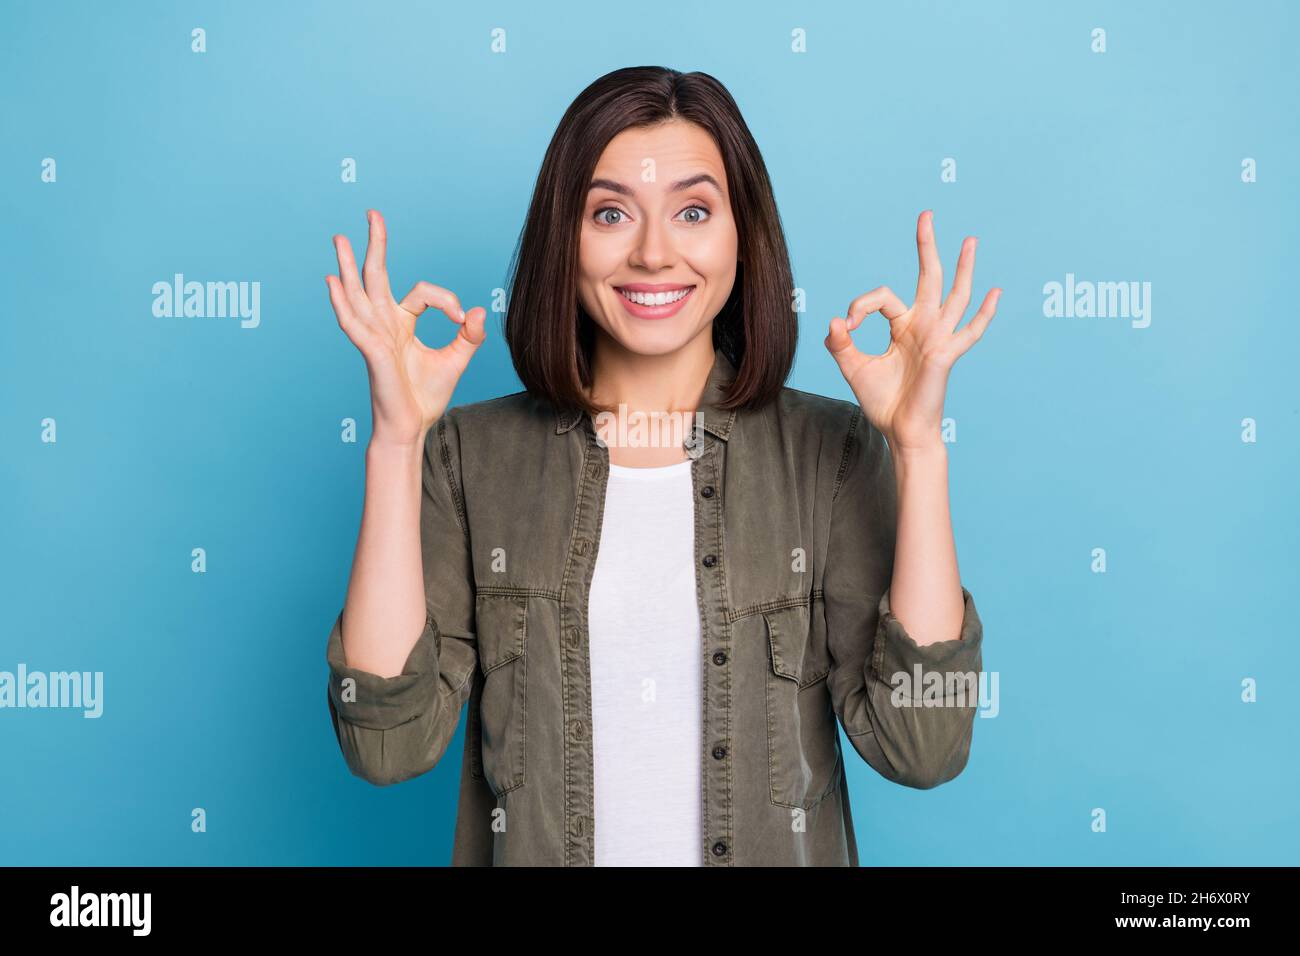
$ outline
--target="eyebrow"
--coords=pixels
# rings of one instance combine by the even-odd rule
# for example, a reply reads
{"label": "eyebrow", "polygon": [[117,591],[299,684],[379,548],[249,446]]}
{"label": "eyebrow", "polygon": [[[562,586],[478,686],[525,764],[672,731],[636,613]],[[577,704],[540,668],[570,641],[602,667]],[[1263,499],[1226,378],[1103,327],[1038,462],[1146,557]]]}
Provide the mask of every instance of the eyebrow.
{"label": "eyebrow", "polygon": [[[710,185],[718,192],[720,196],[725,194],[721,187],[713,176],[707,173],[700,173],[670,184],[669,192],[677,192],[685,190],[701,183],[706,183]],[[633,191],[625,185],[616,181],[602,178],[595,178],[590,183],[589,190],[603,188],[629,197],[633,195]]]}

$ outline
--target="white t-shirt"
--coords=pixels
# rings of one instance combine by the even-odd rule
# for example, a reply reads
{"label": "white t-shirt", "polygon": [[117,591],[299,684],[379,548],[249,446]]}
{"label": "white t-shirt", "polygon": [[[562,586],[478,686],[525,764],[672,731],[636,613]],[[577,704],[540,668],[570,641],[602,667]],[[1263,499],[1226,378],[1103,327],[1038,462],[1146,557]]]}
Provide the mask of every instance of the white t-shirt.
{"label": "white t-shirt", "polygon": [[662,467],[640,468],[611,465],[599,547],[589,597],[589,621],[594,759],[595,865],[702,866],[701,777],[702,638],[695,579],[692,460]]}

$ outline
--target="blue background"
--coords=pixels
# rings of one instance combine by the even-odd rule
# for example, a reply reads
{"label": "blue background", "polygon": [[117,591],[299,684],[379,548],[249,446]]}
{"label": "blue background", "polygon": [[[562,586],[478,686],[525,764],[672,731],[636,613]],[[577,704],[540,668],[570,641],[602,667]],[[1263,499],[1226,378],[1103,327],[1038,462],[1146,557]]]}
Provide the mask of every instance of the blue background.
{"label": "blue background", "polygon": [[[0,862],[11,864],[441,864],[449,861],[464,720],[442,765],[403,786],[376,789],[345,769],[326,712],[325,638],[343,600],[360,516],[369,407],[365,365],[332,316],[322,276],[336,268],[329,236],[342,230],[363,250],[366,207],[387,215],[394,290],[427,278],[482,306],[503,282],[543,152],[565,106],[595,77],[623,65],[658,64],[715,74],[735,95],[768,162],[807,310],[793,387],[852,398],[820,340],[853,296],[886,282],[910,303],[916,283],[915,217],[932,207],[948,283],[963,236],[980,236],[972,314],[989,287],[1005,288],[997,318],[949,382],[951,498],[961,570],[986,625],[985,670],[999,672],[999,716],[977,719],[971,763],[951,784],[926,792],[894,786],[850,759],[853,804],[863,864],[1293,864],[1298,862],[1295,580],[1297,424],[1295,316],[1297,11],[1291,4],[982,3],[527,4],[5,3],[1,17],[3,320],[0,324],[4,612],[0,669],[104,671],[105,716],[89,721],[76,710],[0,710]],[[179,271],[193,279],[261,282],[261,324],[153,317],[151,285]],[[1152,282],[1152,321],[1045,317],[1043,283],[1085,280]],[[453,402],[464,403],[517,390],[496,317]],[[856,335],[862,348],[883,352],[888,332],[878,316]],[[428,312],[418,330],[429,343],[448,341],[453,326]],[[44,417],[58,419],[58,444],[39,441]],[[361,423],[357,444],[338,439],[345,417]],[[507,29],[507,53],[490,53],[491,28]],[[342,158],[358,160],[358,183],[340,182]],[[190,29],[207,29],[207,53],[190,52]],[[191,808],[207,809],[207,833],[190,832]],[[207,549],[207,573],[191,573],[191,548]],[[958,182],[939,181],[944,157],[958,160]],[[1258,183],[1241,182],[1242,158],[1258,161]],[[807,30],[808,53],[790,52],[793,28]],[[1258,703],[1240,702],[1245,677],[1258,680]],[[1258,443],[1240,441],[1244,417],[1258,421]],[[1108,52],[1091,52],[1092,28],[1106,28]],[[43,158],[57,159],[57,183],[40,181]],[[1092,808],[1106,809],[1108,832],[1091,832]],[[1108,573],[1091,572],[1095,547],[1107,549]]]}

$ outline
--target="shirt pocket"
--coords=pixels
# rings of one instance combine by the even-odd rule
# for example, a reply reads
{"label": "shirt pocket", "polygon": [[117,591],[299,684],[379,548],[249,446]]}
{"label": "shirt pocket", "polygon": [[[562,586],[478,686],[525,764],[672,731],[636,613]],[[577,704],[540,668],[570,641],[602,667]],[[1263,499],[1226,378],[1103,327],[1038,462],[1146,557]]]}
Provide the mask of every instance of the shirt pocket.
{"label": "shirt pocket", "polygon": [[476,633],[483,680],[478,702],[481,763],[484,777],[497,796],[523,785],[525,778],[526,694],[526,662],[528,599],[525,595],[481,595],[476,595]]}
{"label": "shirt pocket", "polygon": [[768,664],[766,686],[770,798],[774,805],[807,810],[819,803],[838,784],[842,759],[836,719],[826,683],[831,661],[825,643],[814,641],[810,632],[810,610],[807,604],[763,612],[768,640]]}

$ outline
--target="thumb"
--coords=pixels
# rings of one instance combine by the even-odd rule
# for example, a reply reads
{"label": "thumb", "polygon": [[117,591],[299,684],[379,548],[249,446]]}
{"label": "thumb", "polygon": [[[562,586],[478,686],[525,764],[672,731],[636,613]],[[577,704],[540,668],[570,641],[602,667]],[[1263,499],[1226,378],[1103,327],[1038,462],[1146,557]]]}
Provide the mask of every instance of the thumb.
{"label": "thumb", "polygon": [[838,361],[842,360],[857,351],[850,334],[845,319],[837,316],[831,319],[828,335],[824,341],[825,346]]}
{"label": "thumb", "polygon": [[459,334],[465,336],[475,349],[486,339],[486,310],[482,307],[473,307],[466,315]]}
{"label": "thumb", "polygon": [[481,307],[475,307],[465,314],[464,320],[460,323],[456,336],[448,347],[464,367],[486,337],[485,319],[487,311]]}

